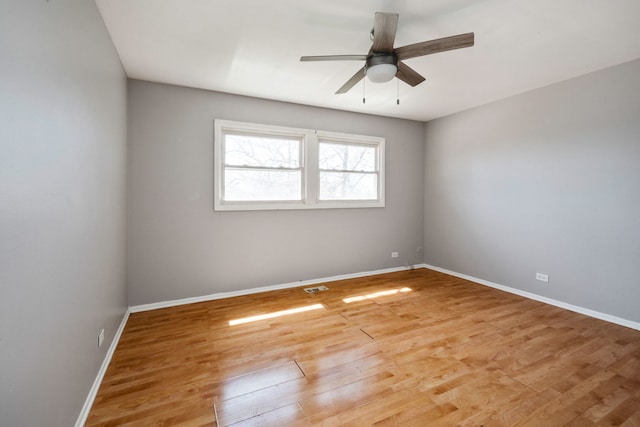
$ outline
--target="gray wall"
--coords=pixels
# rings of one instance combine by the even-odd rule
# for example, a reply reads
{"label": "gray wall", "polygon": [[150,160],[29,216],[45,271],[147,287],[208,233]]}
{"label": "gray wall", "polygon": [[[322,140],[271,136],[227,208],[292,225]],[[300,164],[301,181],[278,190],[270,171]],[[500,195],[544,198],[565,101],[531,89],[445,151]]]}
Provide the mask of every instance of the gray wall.
{"label": "gray wall", "polygon": [[[2,1],[0,16],[0,426],[72,426],[75,422],[126,308],[126,78],[94,2],[85,0],[45,1]],[[97,346],[97,335],[104,326],[107,338],[101,350]]]}
{"label": "gray wall", "polygon": [[[129,288],[130,304],[135,305],[378,269],[422,262],[422,256],[415,251],[423,242],[423,204],[424,184],[422,180],[424,137],[422,123],[303,106],[146,82],[129,80],[129,134],[131,169]],[[213,119],[225,119],[386,137],[386,207],[367,209],[334,209],[283,211],[219,212],[213,211]],[[401,253],[398,259],[389,258],[392,250]]]}
{"label": "gray wall", "polygon": [[[640,119],[640,61],[635,61],[426,123],[425,176],[425,261],[430,264],[637,322],[640,318]],[[550,284],[535,281],[536,270],[550,275]]]}

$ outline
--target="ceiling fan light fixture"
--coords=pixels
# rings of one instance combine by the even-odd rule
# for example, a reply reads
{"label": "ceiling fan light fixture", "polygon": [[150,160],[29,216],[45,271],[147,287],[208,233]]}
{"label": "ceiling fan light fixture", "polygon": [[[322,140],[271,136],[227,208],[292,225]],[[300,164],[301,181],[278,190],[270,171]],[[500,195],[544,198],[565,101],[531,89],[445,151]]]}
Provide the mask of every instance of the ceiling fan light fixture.
{"label": "ceiling fan light fixture", "polygon": [[381,63],[367,67],[366,74],[370,81],[377,83],[387,82],[393,79],[397,72],[397,66],[394,64],[385,63]]}

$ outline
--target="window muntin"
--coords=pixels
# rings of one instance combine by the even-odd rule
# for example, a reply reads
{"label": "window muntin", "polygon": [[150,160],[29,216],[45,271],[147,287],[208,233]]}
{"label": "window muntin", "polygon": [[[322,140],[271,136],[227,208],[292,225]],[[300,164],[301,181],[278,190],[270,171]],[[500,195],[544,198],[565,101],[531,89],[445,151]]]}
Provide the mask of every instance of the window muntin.
{"label": "window muntin", "polygon": [[253,210],[384,207],[384,160],[385,142],[383,138],[222,120],[215,120],[214,160],[214,210]]}

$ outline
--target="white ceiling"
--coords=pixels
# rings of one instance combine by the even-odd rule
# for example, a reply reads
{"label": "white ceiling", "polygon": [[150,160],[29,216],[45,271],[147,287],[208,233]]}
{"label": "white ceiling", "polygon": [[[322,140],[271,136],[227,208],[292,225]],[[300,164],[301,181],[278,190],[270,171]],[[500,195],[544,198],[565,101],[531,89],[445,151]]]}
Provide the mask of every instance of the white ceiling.
{"label": "white ceiling", "polygon": [[[316,0],[95,0],[129,77],[139,79],[330,108],[425,121],[635,59],[640,58],[640,0]],[[301,55],[366,54],[371,44],[369,36],[376,10],[400,13],[395,47],[467,32],[475,32],[475,47],[406,60],[407,64],[428,79],[414,89],[400,82],[400,105],[396,105],[397,80],[380,84],[366,83],[366,104],[362,104],[363,84],[359,83],[346,95],[334,95],[335,91],[362,66],[362,62],[298,62]]]}

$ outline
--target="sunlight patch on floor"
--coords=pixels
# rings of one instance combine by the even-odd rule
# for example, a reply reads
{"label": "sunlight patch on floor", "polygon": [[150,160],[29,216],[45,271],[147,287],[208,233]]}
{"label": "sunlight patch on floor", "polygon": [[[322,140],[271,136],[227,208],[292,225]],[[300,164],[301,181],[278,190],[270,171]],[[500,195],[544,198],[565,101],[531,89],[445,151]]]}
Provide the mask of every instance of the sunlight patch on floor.
{"label": "sunlight patch on floor", "polygon": [[370,299],[371,299],[383,296],[393,295],[399,293],[409,292],[413,289],[406,287],[402,288],[382,291],[365,295],[357,296],[343,299],[344,303],[348,303]]}
{"label": "sunlight patch on floor", "polygon": [[230,326],[268,319],[309,311],[324,308],[323,304],[315,304],[313,305],[305,306],[297,308],[285,310],[259,315],[242,318],[229,321]]}

